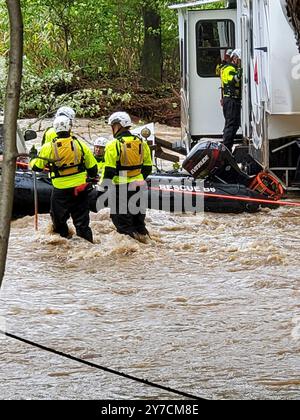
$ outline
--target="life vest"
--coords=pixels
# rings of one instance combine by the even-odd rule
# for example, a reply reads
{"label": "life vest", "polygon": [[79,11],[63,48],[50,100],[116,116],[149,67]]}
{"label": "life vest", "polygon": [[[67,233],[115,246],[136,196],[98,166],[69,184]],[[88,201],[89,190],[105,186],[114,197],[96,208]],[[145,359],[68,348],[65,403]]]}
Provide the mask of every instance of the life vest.
{"label": "life vest", "polygon": [[55,178],[62,177],[71,176],[85,171],[84,158],[84,152],[82,147],[79,141],[75,137],[63,138],[57,138],[57,137],[53,140],[52,147],[53,145],[54,157],[56,163],[51,165],[51,171],[55,173],[51,178]]}
{"label": "life vest", "polygon": [[119,161],[117,167],[118,172],[126,171],[126,176],[131,177],[139,176],[142,172],[142,168],[144,159],[144,144],[143,140],[136,136],[131,136],[125,137],[118,137],[119,145]]}
{"label": "life vest", "polygon": [[231,64],[227,64],[229,65],[223,67],[221,73],[222,86],[224,93],[224,97],[227,97],[237,99],[241,99],[241,89],[240,70],[235,66]]}

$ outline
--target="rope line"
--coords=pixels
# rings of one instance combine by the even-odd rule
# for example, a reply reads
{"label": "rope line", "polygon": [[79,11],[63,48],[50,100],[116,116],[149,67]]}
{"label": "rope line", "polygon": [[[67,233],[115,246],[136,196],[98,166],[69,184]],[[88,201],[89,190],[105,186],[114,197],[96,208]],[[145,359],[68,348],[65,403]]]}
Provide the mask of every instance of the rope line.
{"label": "rope line", "polygon": [[71,360],[88,366],[109,373],[149,386],[156,388],[191,399],[196,400],[204,400],[206,399],[194,395],[165,386],[143,379],[106,367],[87,361],[54,349],[45,346],[34,342],[0,330],[0,334],[12,339],[29,345],[39,349]]}
{"label": "rope line", "polygon": [[190,195],[215,198],[232,200],[233,201],[252,202],[260,204],[269,204],[275,206],[299,207],[300,207],[300,202],[281,201],[281,200],[278,201],[266,199],[260,199],[242,196],[233,196],[222,194],[210,193],[202,192],[180,191],[175,190],[166,188],[167,189],[162,189],[158,187],[150,187],[149,190],[156,191],[164,193],[172,193]]}

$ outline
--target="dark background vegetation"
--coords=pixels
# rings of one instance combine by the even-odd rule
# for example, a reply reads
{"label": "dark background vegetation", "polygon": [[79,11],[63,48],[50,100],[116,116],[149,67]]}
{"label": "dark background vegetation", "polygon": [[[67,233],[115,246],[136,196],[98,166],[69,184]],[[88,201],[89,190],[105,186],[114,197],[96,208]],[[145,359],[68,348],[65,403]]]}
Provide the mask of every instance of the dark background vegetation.
{"label": "dark background vegetation", "polygon": [[[90,117],[105,118],[109,113],[118,109],[126,110],[141,120],[178,125],[180,120],[178,27],[176,11],[168,9],[169,1],[160,0],[21,0],[25,34],[23,83],[20,113],[20,117],[35,117],[52,112],[63,103],[74,107],[79,117]],[[1,98],[2,104],[5,87],[5,68],[9,47],[9,27],[6,7],[3,1],[0,6],[0,50]]]}

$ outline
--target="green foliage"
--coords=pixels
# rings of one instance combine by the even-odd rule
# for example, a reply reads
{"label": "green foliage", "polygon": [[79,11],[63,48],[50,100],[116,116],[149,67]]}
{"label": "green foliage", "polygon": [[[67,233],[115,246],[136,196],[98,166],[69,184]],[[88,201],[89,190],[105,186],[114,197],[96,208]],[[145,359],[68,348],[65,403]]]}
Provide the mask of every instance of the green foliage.
{"label": "green foliage", "polygon": [[24,72],[22,93],[20,107],[20,116],[50,115],[59,107],[63,104],[70,106],[75,109],[76,113],[79,117],[101,117],[109,112],[113,106],[126,106],[131,100],[131,95],[128,93],[121,93],[115,92],[110,88],[97,89],[93,88],[82,88],[76,87],[80,81],[80,77],[74,72],[70,72],[63,70],[55,70],[47,72],[42,76],[38,76],[27,70]]}
{"label": "green foliage", "polygon": [[[131,77],[138,81],[137,75],[141,74],[141,59],[144,42],[144,31],[143,11],[152,7],[161,16],[161,26],[164,78],[163,83],[179,81],[179,58],[177,13],[168,9],[171,0],[25,0],[21,0],[24,24],[24,71],[21,110],[23,116],[43,114],[66,102],[75,108],[80,116],[99,116],[118,104],[126,106],[132,99],[127,91],[130,87],[118,93],[108,88],[104,89],[97,81],[124,79],[129,86]],[[0,57],[6,57],[9,49],[9,26],[5,2],[0,2]],[[0,100],[2,104],[5,90],[5,81],[4,72],[0,70]],[[157,33],[158,29],[149,28],[149,32]],[[221,6],[222,2],[210,6],[215,7]],[[113,86],[113,82],[106,85]]]}
{"label": "green foliage", "polygon": [[[47,0],[21,0],[23,13],[25,42],[24,51],[33,71],[39,74],[50,68],[60,68],[71,69],[78,65],[85,74],[92,78],[97,79],[100,68],[101,74],[126,75],[140,70],[140,59],[144,41],[143,10],[151,5],[161,15],[162,47],[163,51],[165,72],[167,76],[178,70],[178,36],[177,13],[168,9],[169,0]],[[0,55],[6,54],[9,47],[8,19],[6,9],[5,2],[0,2]],[[225,2],[220,2],[206,7],[217,8]]]}

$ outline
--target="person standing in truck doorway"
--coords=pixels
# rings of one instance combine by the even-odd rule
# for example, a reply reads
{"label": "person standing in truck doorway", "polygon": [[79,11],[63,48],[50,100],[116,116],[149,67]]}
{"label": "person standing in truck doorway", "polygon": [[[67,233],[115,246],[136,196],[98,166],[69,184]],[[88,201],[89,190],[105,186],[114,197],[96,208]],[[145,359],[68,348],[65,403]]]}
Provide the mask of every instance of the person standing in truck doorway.
{"label": "person standing in truck doorway", "polygon": [[231,63],[228,63],[222,70],[221,75],[223,90],[223,112],[225,120],[225,125],[223,135],[223,143],[232,153],[235,138],[241,124],[241,100],[242,88],[241,90],[242,80],[241,55],[241,49],[235,49],[231,55]]}

